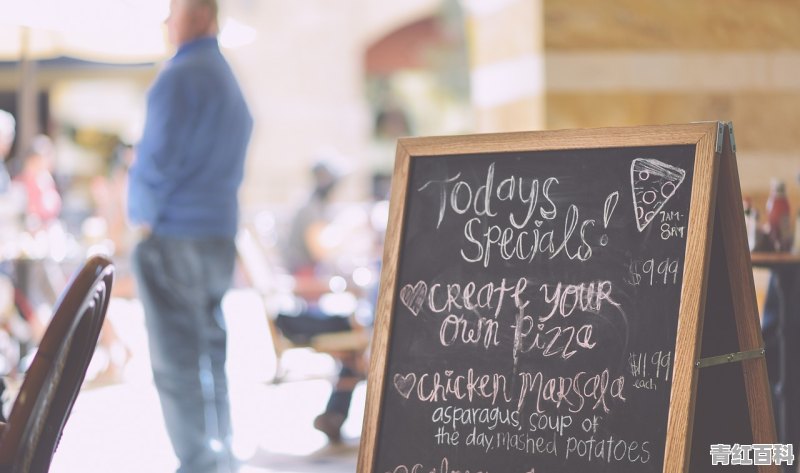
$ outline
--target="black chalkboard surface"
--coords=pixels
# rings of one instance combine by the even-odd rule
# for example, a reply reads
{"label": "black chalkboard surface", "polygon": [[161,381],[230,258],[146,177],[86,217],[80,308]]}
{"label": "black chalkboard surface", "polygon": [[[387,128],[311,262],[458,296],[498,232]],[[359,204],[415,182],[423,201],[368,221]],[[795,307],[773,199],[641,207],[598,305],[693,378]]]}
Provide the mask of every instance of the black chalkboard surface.
{"label": "black chalkboard surface", "polygon": [[[359,472],[414,472],[645,472],[682,471],[669,466],[668,440],[671,433],[690,437],[698,341],[702,324],[703,291],[688,286],[704,285],[713,217],[714,149],[702,139],[716,140],[716,127],[706,124],[687,139],[668,127],[582,132],[559,132],[480,136],[477,144],[468,138],[400,140],[371,373]],[[672,451],[688,459],[687,447],[679,441]]]}

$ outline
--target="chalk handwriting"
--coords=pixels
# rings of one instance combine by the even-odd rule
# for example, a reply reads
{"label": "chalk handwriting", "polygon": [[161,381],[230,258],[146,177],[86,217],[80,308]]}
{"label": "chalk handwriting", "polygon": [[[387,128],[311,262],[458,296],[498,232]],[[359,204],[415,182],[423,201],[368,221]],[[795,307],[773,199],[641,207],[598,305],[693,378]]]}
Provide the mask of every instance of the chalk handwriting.
{"label": "chalk handwriting", "polygon": [[439,427],[434,437],[437,445],[458,446],[460,442],[460,433],[456,431],[449,431],[444,427]]}
{"label": "chalk handwriting", "polygon": [[668,351],[657,351],[652,353],[642,352],[643,353],[635,352],[630,354],[628,359],[630,372],[633,377],[644,378],[652,377],[669,381],[671,373],[671,368],[672,352]]}
{"label": "chalk handwriting", "polygon": [[[480,263],[486,268],[494,258],[499,257],[506,261],[531,262],[539,255],[551,259],[560,255],[572,260],[585,261],[591,258],[593,251],[586,234],[595,226],[595,219],[582,217],[578,206],[557,199],[555,190],[560,181],[555,177],[535,178],[510,175],[496,184],[495,170],[497,164],[491,163],[481,180],[482,184],[473,190],[474,183],[461,178],[461,173],[442,179],[430,180],[418,188],[417,192],[434,192],[437,198],[437,212],[436,228],[439,229],[449,213],[469,217],[464,227],[465,246],[460,253],[465,262]],[[499,215],[497,208],[500,202],[520,203],[520,211],[512,210],[506,215]],[[606,225],[616,203],[617,193],[613,193],[607,198],[604,217]],[[563,224],[559,225],[559,213],[563,213]],[[559,211],[559,204],[566,210]]]}
{"label": "chalk handwriting", "polygon": [[651,458],[648,441],[641,442],[616,439],[612,436],[606,439],[604,438],[597,439],[593,436],[588,439],[579,439],[571,436],[567,441],[565,457],[567,459],[577,456],[589,462],[595,461],[609,463],[613,462],[648,463]]}
{"label": "chalk handwriting", "polygon": [[436,371],[432,373],[421,373],[418,377],[416,373],[395,374],[394,379],[395,387],[403,397],[428,403],[444,402],[455,399],[471,402],[479,400],[488,400],[494,406],[498,401],[511,402],[510,386],[505,375],[496,373],[488,374],[477,374],[471,367],[465,374],[458,374],[452,370]]}
{"label": "chalk handwriting", "polygon": [[536,412],[532,412],[528,418],[529,431],[533,432],[542,431],[552,431],[557,432],[559,436],[563,436],[565,431],[571,427],[574,421],[573,415],[553,414],[545,414]]}
{"label": "chalk handwriting", "polygon": [[447,202],[447,190],[444,185],[448,183],[452,182],[456,180],[460,177],[461,173],[458,174],[450,178],[443,180],[436,180],[430,181],[425,184],[418,189],[418,191],[422,191],[426,189],[432,185],[441,185],[440,189],[440,200],[439,215],[437,223],[437,229],[441,224],[445,214],[445,208],[446,210],[445,202]]}
{"label": "chalk handwriting", "polygon": [[464,214],[471,210],[476,216],[493,216],[498,215],[491,209],[494,201],[514,201],[519,200],[523,205],[525,216],[509,214],[509,221],[514,227],[519,229],[526,227],[537,210],[542,219],[553,220],[557,212],[555,203],[550,197],[550,188],[553,183],[558,183],[557,179],[553,177],[546,179],[540,190],[539,179],[533,179],[511,176],[503,180],[495,189],[494,185],[495,163],[491,163],[486,173],[485,182],[474,193],[470,183],[460,179],[461,173],[445,179],[428,181],[417,190],[421,191],[438,186],[439,198],[437,228],[441,225],[448,209],[458,214]]}
{"label": "chalk handwriting", "polygon": [[611,298],[612,285],[611,281],[604,280],[575,284],[567,284],[557,283],[554,289],[545,283],[540,286],[540,291],[544,293],[544,300],[552,305],[550,312],[545,316],[538,316],[539,322],[545,322],[556,314],[563,318],[567,318],[577,309],[587,312],[599,313],[604,301],[616,307],[621,306]]}
{"label": "chalk handwriting", "polygon": [[[624,317],[619,304],[612,297],[612,282],[605,280],[596,281],[573,284],[558,283],[554,285],[543,284],[539,287],[545,303],[549,305],[549,311],[540,315],[526,315],[522,307],[518,312],[515,323],[513,356],[516,365],[519,355],[537,351],[544,357],[558,356],[565,360],[570,358],[580,350],[592,350],[597,344],[594,334],[594,325],[590,323],[563,325],[561,321],[570,317],[576,312],[599,314],[605,304],[610,304]],[[547,326],[547,322],[553,322],[556,326]]]}
{"label": "chalk handwriting", "polygon": [[427,284],[423,281],[419,281],[414,285],[407,284],[400,290],[400,297],[401,301],[409,310],[414,316],[418,315],[421,308],[425,301],[428,289]]}
{"label": "chalk handwriting", "polygon": [[428,467],[424,466],[420,463],[409,463],[408,465],[402,464],[395,467],[394,469],[388,470],[384,473],[491,473],[485,469],[451,469],[448,459],[444,457],[438,467]]}
{"label": "chalk handwriting", "polygon": [[431,420],[436,424],[440,424],[446,426],[455,430],[464,426],[481,426],[493,430],[501,426],[517,429],[521,426],[519,411],[497,407],[483,408],[469,407],[465,408],[450,405],[437,407],[432,414]]}
{"label": "chalk handwriting", "polygon": [[575,205],[570,205],[566,213],[563,231],[558,233],[555,229],[547,230],[536,228],[523,230],[497,225],[486,225],[479,217],[472,218],[465,224],[464,235],[469,245],[467,250],[462,249],[460,254],[466,262],[481,263],[484,267],[488,267],[493,255],[497,254],[506,261],[532,262],[540,253],[550,260],[563,253],[569,260],[585,261],[591,258],[593,251],[587,240],[586,231],[596,223],[593,219],[583,220],[580,224],[579,208]]}
{"label": "chalk handwriting", "polygon": [[636,158],[631,165],[631,180],[633,199],[637,228],[641,232],[646,228],[677,190],[685,178],[686,170],[667,164],[655,159]]}
{"label": "chalk handwriting", "polygon": [[530,316],[524,316],[516,323],[515,328],[520,327],[516,333],[517,337],[515,341],[514,352],[514,357],[536,350],[540,351],[543,357],[559,356],[565,360],[571,358],[580,349],[591,350],[596,344],[593,335],[593,328],[591,324],[584,324],[577,328],[572,326],[563,327],[555,326],[545,330],[544,324],[535,324]]}
{"label": "chalk handwriting", "polygon": [[448,347],[460,342],[467,345],[481,345],[486,348],[499,345],[498,334],[499,328],[499,324],[496,320],[489,318],[479,317],[477,321],[470,321],[461,316],[450,314],[442,321],[440,329],[440,342],[443,346]]}
{"label": "chalk handwriting", "polygon": [[488,453],[489,451],[497,449],[509,451],[519,451],[534,455],[558,455],[558,447],[556,433],[542,435],[525,432],[481,432],[477,428],[473,428],[468,435],[466,439],[466,445],[477,447]]}
{"label": "chalk handwriting", "polygon": [[600,409],[607,414],[611,411],[611,402],[616,400],[623,404],[626,400],[623,393],[625,380],[624,375],[611,379],[610,370],[606,369],[601,372],[592,374],[582,371],[572,376],[559,376],[548,378],[541,372],[523,372],[518,374],[521,381],[518,407],[520,411],[528,402],[529,396],[533,395],[533,407],[536,412],[543,413],[547,409],[558,409],[564,406],[569,412],[578,413],[586,406],[590,406],[591,411]]}
{"label": "chalk handwriting", "polygon": [[632,261],[629,267],[629,274],[628,283],[635,286],[642,285],[652,286],[657,285],[672,285],[677,284],[679,271],[681,269],[680,258],[666,258],[662,260],[650,259],[643,261]]}
{"label": "chalk handwriting", "polygon": [[659,228],[660,236],[662,240],[668,240],[672,238],[678,238],[682,239],[686,237],[686,232],[687,228],[683,220],[684,215],[679,211],[665,211],[663,210],[659,212],[661,224]]}
{"label": "chalk handwriting", "polygon": [[450,313],[460,310],[474,311],[478,309],[489,311],[494,308],[493,317],[497,318],[503,306],[504,301],[510,297],[513,303],[518,308],[526,306],[528,302],[522,303],[522,295],[528,284],[527,278],[520,278],[513,284],[509,284],[504,277],[498,282],[488,282],[479,286],[475,282],[442,284],[438,283],[432,284],[428,293],[427,307],[433,314]]}
{"label": "chalk handwriting", "polygon": [[603,219],[604,227],[608,227],[610,220],[611,216],[615,209],[619,199],[619,191],[615,191],[608,196],[605,201],[604,206]]}
{"label": "chalk handwriting", "polygon": [[395,387],[402,397],[408,399],[417,381],[415,373],[409,373],[405,375],[397,374],[396,373],[393,379]]}

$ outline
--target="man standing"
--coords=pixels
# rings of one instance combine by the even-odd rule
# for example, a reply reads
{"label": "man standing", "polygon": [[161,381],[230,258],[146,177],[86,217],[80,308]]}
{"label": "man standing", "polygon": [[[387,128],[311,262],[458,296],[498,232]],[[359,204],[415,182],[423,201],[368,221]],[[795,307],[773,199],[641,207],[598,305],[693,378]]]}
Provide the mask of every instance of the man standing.
{"label": "man standing", "polygon": [[179,49],[160,73],[148,94],[145,129],[130,172],[128,207],[129,219],[141,229],[142,239],[133,253],[133,264],[144,309],[150,347],[152,370],[169,436],[180,463],[179,473],[229,472],[236,469],[231,449],[231,428],[227,381],[224,369],[226,354],[226,330],[220,303],[231,282],[235,258],[234,240],[238,222],[237,192],[242,179],[246,151],[252,128],[252,119],[235,77],[219,50],[217,39],[217,0],[172,0],[167,25],[170,40]]}

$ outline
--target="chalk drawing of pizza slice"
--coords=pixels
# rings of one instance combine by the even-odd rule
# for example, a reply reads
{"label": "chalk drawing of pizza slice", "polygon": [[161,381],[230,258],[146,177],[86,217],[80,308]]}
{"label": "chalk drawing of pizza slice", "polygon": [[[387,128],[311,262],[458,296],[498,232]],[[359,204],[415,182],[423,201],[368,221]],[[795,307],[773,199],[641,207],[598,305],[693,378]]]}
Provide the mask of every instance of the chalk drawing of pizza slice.
{"label": "chalk drawing of pizza slice", "polygon": [[685,178],[685,170],[654,159],[637,158],[633,160],[631,167],[631,174],[633,198],[637,226],[640,233],[646,228],[677,190]]}

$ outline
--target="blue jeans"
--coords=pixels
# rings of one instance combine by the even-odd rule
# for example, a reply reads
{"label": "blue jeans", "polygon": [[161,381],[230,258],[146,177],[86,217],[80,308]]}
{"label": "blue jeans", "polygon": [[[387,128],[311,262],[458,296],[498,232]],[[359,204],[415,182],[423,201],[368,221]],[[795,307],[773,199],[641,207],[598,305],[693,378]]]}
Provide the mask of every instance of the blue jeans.
{"label": "blue jeans", "polygon": [[231,427],[227,380],[225,370],[227,334],[220,303],[231,282],[235,260],[235,244],[233,239],[186,239],[151,235],[136,246],[133,255],[133,267],[145,313],[153,375],[167,429],[174,451],[180,462],[178,473],[226,473],[235,470],[235,461],[231,452]]}

